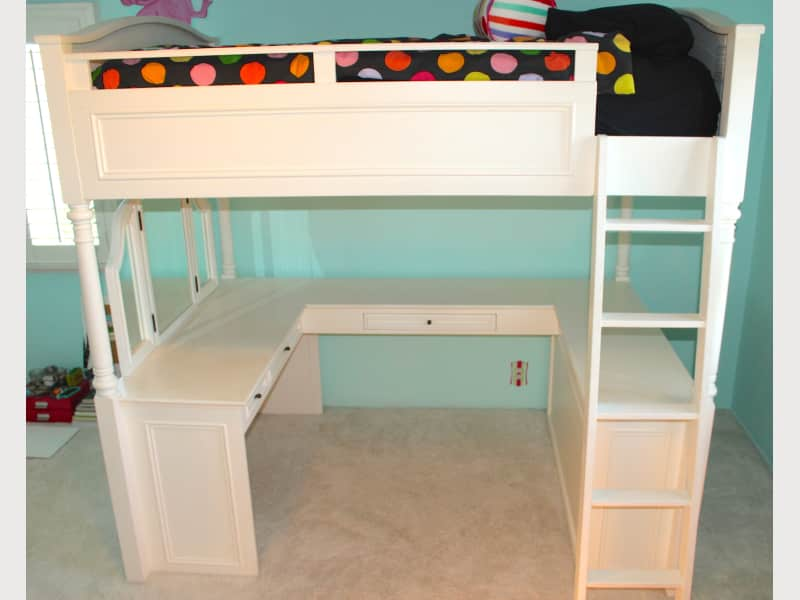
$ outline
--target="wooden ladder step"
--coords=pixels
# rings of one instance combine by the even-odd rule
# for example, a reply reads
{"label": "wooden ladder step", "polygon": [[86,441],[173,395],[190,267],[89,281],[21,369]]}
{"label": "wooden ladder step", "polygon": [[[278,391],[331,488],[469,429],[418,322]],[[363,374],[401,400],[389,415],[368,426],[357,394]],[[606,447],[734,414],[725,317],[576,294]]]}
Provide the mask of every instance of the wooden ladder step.
{"label": "wooden ladder step", "polygon": [[698,412],[694,405],[686,403],[666,403],[600,402],[598,406],[597,419],[601,421],[692,421],[698,419]]}
{"label": "wooden ladder step", "polygon": [[703,233],[711,231],[711,224],[705,221],[699,220],[677,220],[655,219],[608,219],[606,223],[606,231],[629,232],[653,232],[676,233]]}
{"label": "wooden ladder step", "polygon": [[679,570],[672,570],[668,569],[658,570],[611,569],[590,570],[588,574],[587,587],[599,589],[672,589],[682,587],[682,578]]}
{"label": "wooden ladder step", "polygon": [[655,490],[633,489],[595,489],[592,494],[592,506],[598,508],[680,508],[687,507],[690,502],[688,493],[681,490]]}
{"label": "wooden ladder step", "polygon": [[699,314],[675,313],[627,313],[603,312],[601,326],[607,328],[680,328],[695,329],[704,327],[705,322]]}

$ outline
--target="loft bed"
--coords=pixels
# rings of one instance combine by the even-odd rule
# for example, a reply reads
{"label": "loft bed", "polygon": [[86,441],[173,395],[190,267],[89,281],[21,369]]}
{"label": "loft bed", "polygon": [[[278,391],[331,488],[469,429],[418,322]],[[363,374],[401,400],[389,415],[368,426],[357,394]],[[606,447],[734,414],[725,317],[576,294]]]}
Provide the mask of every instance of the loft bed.
{"label": "loft bed", "polygon": [[[136,17],[103,23],[72,35],[39,37],[63,193],[74,226],[85,317],[93,364],[99,429],[126,577],[141,582],[155,571],[255,575],[258,569],[245,435],[260,412],[318,414],[322,411],[317,335],[534,335],[551,337],[550,386],[547,413],[575,555],[574,599],[583,600],[591,588],[666,589],[682,600],[690,598],[696,536],[714,408],[715,386],[735,225],[744,187],[761,25],[737,25],[714,13],[683,11],[695,39],[692,52],[711,72],[722,103],[717,136],[597,136],[597,44],[537,41],[536,51],[568,55],[574,64],[569,80],[463,81],[338,81],[336,68],[357,53],[506,53],[530,51],[530,43],[460,41],[234,47],[237,55],[305,56],[301,84],[122,88],[113,75],[97,90],[98,65],[225,56],[232,52],[192,28],[168,19]],[[590,280],[447,280],[237,279],[229,212],[230,197],[381,196],[592,196],[593,239]],[[699,308],[697,314],[650,314],[629,283],[626,240],[621,247],[616,280],[603,280],[607,232],[702,232],[705,240]],[[188,276],[154,286],[147,250],[144,201],[171,198],[182,222]],[[118,201],[105,275],[120,369],[115,370],[91,230],[92,202]],[[705,218],[689,221],[632,219],[632,196],[705,196]],[[665,337],[662,328],[697,329],[695,374],[690,376]],[[535,132],[505,137],[503,145],[473,143],[473,131]],[[210,197],[217,198],[222,268],[218,273]],[[608,197],[624,197],[622,218],[608,218]]]}

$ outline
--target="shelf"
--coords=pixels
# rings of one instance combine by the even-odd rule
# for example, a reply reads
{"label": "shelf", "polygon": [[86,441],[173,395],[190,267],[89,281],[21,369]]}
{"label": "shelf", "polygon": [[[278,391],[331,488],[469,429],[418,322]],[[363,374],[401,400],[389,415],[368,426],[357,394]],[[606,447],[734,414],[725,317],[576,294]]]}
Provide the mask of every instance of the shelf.
{"label": "shelf", "polygon": [[658,570],[613,569],[611,570],[590,570],[588,576],[587,587],[592,588],[623,589],[650,589],[673,588],[681,587],[682,583],[680,571],[667,569]]}
{"label": "shelf", "polygon": [[705,323],[698,314],[684,313],[618,313],[604,312],[602,316],[601,325],[607,328],[676,328],[695,329],[704,327]]}
{"label": "shelf", "polygon": [[686,403],[633,403],[629,402],[619,403],[610,402],[606,403],[602,402],[598,404],[598,421],[692,421],[698,418],[697,411],[693,405]]}
{"label": "shelf", "polygon": [[654,219],[608,219],[606,223],[606,230],[612,232],[652,232],[675,233],[703,233],[711,231],[711,225],[705,221],[695,220],[676,220]]}
{"label": "shelf", "polygon": [[665,490],[614,489],[597,489],[592,492],[592,506],[596,508],[682,508],[689,505],[689,495],[685,491]]}

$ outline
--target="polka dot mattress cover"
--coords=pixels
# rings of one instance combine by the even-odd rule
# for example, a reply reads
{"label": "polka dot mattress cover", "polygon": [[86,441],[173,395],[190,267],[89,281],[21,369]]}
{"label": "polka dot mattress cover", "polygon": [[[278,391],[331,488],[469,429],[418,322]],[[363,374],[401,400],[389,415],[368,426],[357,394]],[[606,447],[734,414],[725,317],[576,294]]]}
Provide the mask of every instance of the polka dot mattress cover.
{"label": "polka dot mattress cover", "polygon": [[[558,51],[534,48],[538,40],[522,39],[517,41],[530,41],[532,48],[520,50],[428,50],[354,51],[335,52],[336,80],[340,82],[416,81],[474,81],[497,80],[568,81],[574,79],[574,50]],[[241,48],[259,46],[255,44],[241,44],[234,46],[223,46],[231,50],[230,54],[121,59],[113,59],[95,63],[91,65],[93,86],[98,89],[114,89],[189,86],[314,83],[313,52],[241,54]],[[317,44],[351,44],[420,42],[487,42],[485,39],[464,35],[443,35],[431,39],[413,38],[369,39],[325,41]],[[196,46],[174,46],[166,49],[203,48]]]}

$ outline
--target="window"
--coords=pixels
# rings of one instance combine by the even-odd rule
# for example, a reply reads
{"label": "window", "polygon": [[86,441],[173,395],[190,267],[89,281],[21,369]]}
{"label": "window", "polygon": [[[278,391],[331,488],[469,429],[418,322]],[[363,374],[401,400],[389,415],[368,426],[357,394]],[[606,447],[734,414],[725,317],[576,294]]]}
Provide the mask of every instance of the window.
{"label": "window", "polygon": [[[94,3],[28,4],[27,13],[25,115],[26,138],[25,143],[25,191],[27,234],[27,264],[29,269],[74,269],[76,265],[72,224],[67,216],[68,208],[62,198],[39,49],[33,38],[39,34],[66,33],[94,24]],[[110,213],[105,208],[96,216],[100,223],[94,222],[95,243],[98,247],[98,254],[105,255],[105,236],[101,234]]]}

